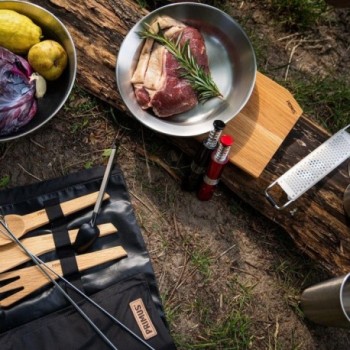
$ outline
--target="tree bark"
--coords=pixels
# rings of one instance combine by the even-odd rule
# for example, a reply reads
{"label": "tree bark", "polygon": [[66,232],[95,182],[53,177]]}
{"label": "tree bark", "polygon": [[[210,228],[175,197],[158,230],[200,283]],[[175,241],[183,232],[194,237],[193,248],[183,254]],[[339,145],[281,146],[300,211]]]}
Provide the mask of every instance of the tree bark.
{"label": "tree bark", "polygon": [[326,0],[326,3],[335,7],[342,8],[350,7],[350,0]]}
{"label": "tree bark", "polygon": [[[267,200],[264,194],[265,188],[292,166],[327,139],[330,135],[305,117],[301,117],[276,154],[258,179],[253,178],[231,164],[225,168],[221,181],[233,192],[261,213],[281,226],[293,239],[298,247],[306,254],[322,266],[332,275],[344,274],[350,270],[350,251],[349,228],[344,212],[342,201],[343,193],[349,181],[344,163],[283,211],[276,210]],[[107,1],[99,0],[36,0],[31,2],[40,5],[53,13],[66,25],[72,36],[76,46],[78,62],[77,83],[89,92],[104,101],[129,115],[117,89],[115,74],[116,57],[120,46],[125,36],[135,23],[147,13],[134,2],[129,0],[120,1],[112,0]],[[195,139],[179,138],[171,138],[172,142],[184,152],[191,156],[198,143]]]}

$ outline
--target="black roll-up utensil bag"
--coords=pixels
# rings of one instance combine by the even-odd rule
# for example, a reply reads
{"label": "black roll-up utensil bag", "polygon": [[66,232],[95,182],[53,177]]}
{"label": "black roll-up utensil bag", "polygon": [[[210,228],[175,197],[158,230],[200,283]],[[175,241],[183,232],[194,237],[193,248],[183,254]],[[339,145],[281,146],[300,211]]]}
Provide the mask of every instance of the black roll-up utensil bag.
{"label": "black roll-up utensil bag", "polygon": [[[12,189],[0,191],[0,215],[13,214],[24,215],[45,208],[50,220],[49,224],[27,233],[23,238],[37,236],[51,232],[56,236],[55,242],[59,242],[54,250],[39,257],[45,262],[65,258],[73,262],[67,269],[69,273],[66,278],[131,330],[155,349],[176,349],[169,332],[154,272],[147,249],[135,216],[123,174],[119,167],[115,166],[111,174],[106,191],[110,197],[103,204],[97,219],[97,224],[112,223],[119,231],[104,237],[99,237],[89,249],[90,252],[121,245],[127,252],[127,257],[98,266],[82,272],[77,271],[74,259],[76,253],[66,237],[67,231],[79,227],[90,219],[93,208],[84,209],[65,217],[60,214],[59,203],[90,193],[98,191],[103,177],[104,167],[92,168],[62,177]],[[42,288],[8,308],[0,308],[0,349],[4,350],[33,349],[37,350],[58,349],[108,349],[109,347],[85,320],[77,312],[55,286],[49,285]],[[70,288],[61,281],[57,281],[119,350],[143,350],[145,346]],[[32,261],[19,265],[16,269],[33,265]],[[0,300],[4,297],[0,294]]]}

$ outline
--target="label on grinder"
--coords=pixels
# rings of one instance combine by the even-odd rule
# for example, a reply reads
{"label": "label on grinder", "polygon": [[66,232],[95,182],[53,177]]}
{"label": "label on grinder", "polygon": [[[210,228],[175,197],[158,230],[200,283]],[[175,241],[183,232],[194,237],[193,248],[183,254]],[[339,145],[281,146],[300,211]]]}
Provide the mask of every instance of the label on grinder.
{"label": "label on grinder", "polygon": [[213,179],[209,178],[206,174],[203,179],[204,182],[209,185],[214,186],[218,184],[219,183],[219,179]]}

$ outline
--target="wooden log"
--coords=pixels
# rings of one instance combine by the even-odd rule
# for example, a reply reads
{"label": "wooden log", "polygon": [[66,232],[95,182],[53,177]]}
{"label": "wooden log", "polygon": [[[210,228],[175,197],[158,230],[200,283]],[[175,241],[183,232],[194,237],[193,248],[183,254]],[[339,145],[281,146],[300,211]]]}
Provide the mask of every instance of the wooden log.
{"label": "wooden log", "polygon": [[[342,201],[343,193],[350,180],[347,173],[347,166],[345,162],[284,210],[276,210],[267,200],[264,193],[267,186],[288,170],[292,166],[327,139],[330,135],[306,118],[301,117],[262,174],[258,179],[253,178],[231,164],[223,172],[222,180],[225,185],[242,199],[268,218],[275,222],[286,230],[300,250],[322,266],[332,275],[344,274],[350,271],[350,238],[349,223],[344,214]],[[188,154],[192,154],[195,145],[183,139],[173,139],[175,144]]]}
{"label": "wooden log", "polygon": [[350,0],[326,0],[326,3],[330,5],[335,7],[342,8],[350,7]]}
{"label": "wooden log", "polygon": [[[231,164],[225,168],[222,181],[229,189],[264,215],[285,229],[301,250],[321,265],[332,275],[344,274],[350,271],[350,239],[348,223],[343,210],[342,197],[349,180],[345,164],[344,163],[283,211],[279,211],[273,208],[264,195],[265,188],[292,166],[327,139],[330,135],[305,117],[301,117],[258,180],[253,178]],[[64,22],[72,36],[76,46],[78,59],[77,83],[89,92],[104,101],[129,115],[117,89],[115,75],[115,65],[119,48],[126,34],[139,19],[147,13],[134,2],[127,0],[121,2],[114,0],[77,0],[73,1],[59,0],[34,0],[33,2],[48,9]],[[192,156],[198,143],[195,139],[180,138],[171,138],[172,142],[188,155]]]}

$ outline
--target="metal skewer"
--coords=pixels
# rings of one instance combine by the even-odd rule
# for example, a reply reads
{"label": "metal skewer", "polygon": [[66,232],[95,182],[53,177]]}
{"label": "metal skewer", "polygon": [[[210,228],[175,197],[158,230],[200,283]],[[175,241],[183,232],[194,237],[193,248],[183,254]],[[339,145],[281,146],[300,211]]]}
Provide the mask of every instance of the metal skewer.
{"label": "metal skewer", "polygon": [[90,222],[91,226],[96,226],[96,220],[100,210],[103,201],[103,197],[109,180],[110,174],[112,168],[113,162],[116,152],[117,151],[115,142],[114,142],[111,148],[111,152],[108,161],[104,175],[102,181],[99,191],[98,197],[95,204]]}
{"label": "metal skewer", "polygon": [[109,339],[96,325],[89,317],[52,277],[50,275],[46,270],[58,277],[61,280],[66,283],[66,284],[94,306],[137,340],[151,350],[156,350],[147,343],[135,333],[126,326],[116,318],[99,305],[93,300],[80,290],[71,283],[64,277],[58,274],[46,264],[39,258],[31,253],[13,234],[6,223],[6,221],[2,215],[0,215],[0,223],[6,231],[0,230],[0,232],[4,234],[17,244],[31,259],[46,277],[58,288],[61,293],[71,304],[77,311],[91,326],[105,342],[109,345],[111,349],[118,350],[117,348]]}
{"label": "metal skewer", "polygon": [[98,197],[96,201],[90,221],[82,225],[79,230],[76,239],[74,243],[75,248],[78,253],[82,253],[86,251],[95,241],[98,237],[100,233],[99,229],[96,224],[96,221],[102,205],[103,199],[109,179],[113,164],[113,162],[116,152],[116,143],[114,142],[111,148],[111,152],[105,171],[99,191]]}

